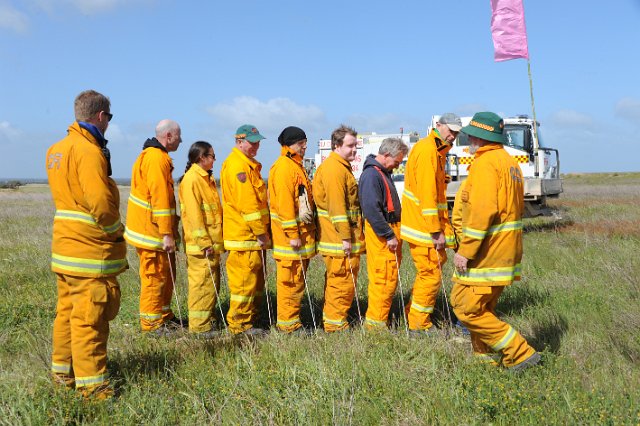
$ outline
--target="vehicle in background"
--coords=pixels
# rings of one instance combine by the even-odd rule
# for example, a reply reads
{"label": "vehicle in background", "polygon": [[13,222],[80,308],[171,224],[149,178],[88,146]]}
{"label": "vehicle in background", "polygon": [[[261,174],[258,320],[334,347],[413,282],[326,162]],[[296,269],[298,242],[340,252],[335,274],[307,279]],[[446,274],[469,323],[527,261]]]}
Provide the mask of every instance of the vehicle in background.
{"label": "vehicle in background", "polygon": [[[509,117],[504,119],[506,139],[505,150],[519,162],[524,178],[525,204],[527,216],[533,216],[550,214],[546,204],[547,198],[557,198],[563,190],[560,175],[560,166],[559,153],[557,149],[544,146],[539,128],[540,122],[534,130],[534,121],[524,114],[514,117]],[[452,148],[447,155],[446,172],[452,179],[447,187],[447,199],[451,206],[461,182],[468,177],[468,169],[473,161],[473,156],[469,152],[469,143],[467,135],[461,132],[455,140]],[[472,117],[461,117],[462,124],[467,126]],[[432,116],[431,127],[435,125],[440,116]]]}

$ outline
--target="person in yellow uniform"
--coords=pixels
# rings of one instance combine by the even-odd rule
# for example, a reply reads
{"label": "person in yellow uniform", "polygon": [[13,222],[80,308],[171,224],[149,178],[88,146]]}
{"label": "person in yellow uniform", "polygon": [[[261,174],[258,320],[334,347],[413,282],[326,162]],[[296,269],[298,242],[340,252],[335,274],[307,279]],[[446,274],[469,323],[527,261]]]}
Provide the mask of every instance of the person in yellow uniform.
{"label": "person in yellow uniform", "polygon": [[362,218],[358,196],[358,185],[351,168],[351,162],[355,159],[357,151],[357,132],[351,128],[343,125],[332,132],[331,141],[332,151],[327,159],[318,167],[313,182],[313,192],[318,214],[320,228],[318,250],[323,256],[326,268],[325,279],[325,300],[323,310],[324,330],[329,333],[349,329],[347,315],[354,299],[360,263],[360,255],[365,251]]}
{"label": "person in yellow uniform", "polygon": [[293,125],[284,129],[277,139],[282,146],[280,156],[271,167],[268,182],[270,205],[271,229],[273,240],[273,256],[276,262],[277,274],[277,328],[285,333],[289,333],[301,330],[302,324],[300,316],[301,304],[305,289],[304,275],[311,258],[316,254],[315,233],[315,207],[311,191],[311,185],[303,165],[303,160],[307,145],[307,137],[303,130]]}
{"label": "person in yellow uniform", "polygon": [[215,309],[216,297],[220,288],[220,254],[224,252],[222,229],[222,208],[212,172],[215,156],[212,145],[205,141],[197,141],[190,147],[184,176],[180,179],[179,192],[180,208],[187,259],[189,291],[188,290],[189,331],[201,338],[211,338],[217,336],[217,331],[212,328],[216,317]]}
{"label": "person in yellow uniform", "polygon": [[55,382],[76,389],[85,397],[104,399],[113,396],[113,389],[109,384],[107,369],[107,343],[109,335],[109,322],[116,317],[120,306],[120,289],[116,276],[127,268],[126,249],[119,212],[119,191],[111,175],[110,156],[104,136],[112,117],[109,98],[95,91],[87,90],[77,95],[74,106],[76,121],[69,127],[67,136],[50,147],[47,153],[46,164],[49,184],[56,210],[53,227],[51,268],[57,277],[57,291],[58,297],[53,328],[52,372]]}
{"label": "person in yellow uniform", "polygon": [[400,138],[387,138],[382,141],[377,155],[371,154],[366,158],[359,182],[359,194],[362,211],[365,219],[365,236],[367,259],[367,270],[369,279],[368,292],[368,304],[365,323],[366,328],[387,328],[389,313],[398,281],[398,273],[402,257],[402,243],[400,239],[400,229],[401,207],[399,197],[390,173],[400,165],[408,151],[408,147]]}
{"label": "person in yellow uniform", "polygon": [[227,319],[229,329],[232,333],[258,337],[267,334],[265,330],[256,327],[258,308],[264,294],[265,280],[263,265],[266,250],[270,247],[269,226],[269,212],[267,204],[267,188],[261,176],[262,165],[255,159],[263,137],[253,125],[245,124],[237,129],[235,136],[235,146],[222,165],[221,173],[222,201],[224,216],[223,228],[224,240],[224,248],[229,251],[226,264],[230,294],[230,303]]}
{"label": "person in yellow uniform", "polygon": [[408,306],[409,333],[411,337],[429,336],[434,330],[431,319],[442,278],[442,268],[447,259],[445,247],[455,247],[455,240],[448,216],[445,174],[446,155],[461,128],[461,119],[451,112],[442,115],[429,135],[416,143],[409,154],[405,172],[405,186],[402,197],[403,212],[401,222],[401,238],[409,243],[410,250],[417,271],[413,286],[411,300]]}
{"label": "person in yellow uniform", "polygon": [[125,237],[129,244],[135,247],[139,258],[139,274],[141,283],[140,304],[140,320],[142,332],[151,332],[158,337],[169,334],[176,329],[167,326],[182,326],[187,322],[176,318],[170,307],[175,279],[175,257],[177,233],[177,222],[173,176],[172,178],[173,164],[168,152],[175,152],[182,141],[180,127],[175,121],[166,119],[158,123],[155,130],[156,136],[145,141],[142,151],[132,167],[131,189],[128,201]]}
{"label": "person in yellow uniform", "polygon": [[509,370],[516,372],[537,364],[541,357],[514,328],[497,317],[495,309],[499,297],[503,290],[521,277],[522,240],[524,201],[523,175],[518,163],[505,150],[504,122],[498,115],[491,112],[479,112],[474,115],[469,125],[461,129],[469,136],[470,152],[475,154],[465,185],[459,195],[462,233],[458,250],[454,257],[455,272],[453,277],[452,304],[455,312],[461,322],[470,330],[474,355],[495,364],[500,363]]}

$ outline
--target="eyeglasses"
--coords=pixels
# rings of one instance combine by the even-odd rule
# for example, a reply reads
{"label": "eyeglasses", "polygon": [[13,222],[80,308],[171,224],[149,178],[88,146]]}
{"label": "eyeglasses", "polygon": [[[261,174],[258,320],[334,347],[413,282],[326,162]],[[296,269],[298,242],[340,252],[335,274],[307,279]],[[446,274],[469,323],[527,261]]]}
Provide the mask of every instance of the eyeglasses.
{"label": "eyeglasses", "polygon": [[215,161],[216,159],[216,158],[215,154],[205,154],[206,158],[207,157],[213,158],[211,159]]}
{"label": "eyeglasses", "polygon": [[113,117],[113,114],[112,114],[108,112],[103,111],[103,115],[104,113],[107,117],[109,123]]}

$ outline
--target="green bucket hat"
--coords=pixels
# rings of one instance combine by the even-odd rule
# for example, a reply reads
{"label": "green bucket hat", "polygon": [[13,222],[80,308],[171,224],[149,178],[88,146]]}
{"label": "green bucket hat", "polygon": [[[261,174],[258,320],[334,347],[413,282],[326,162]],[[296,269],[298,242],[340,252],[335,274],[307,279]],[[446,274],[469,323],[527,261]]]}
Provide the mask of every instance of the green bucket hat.
{"label": "green bucket hat", "polygon": [[256,127],[250,124],[246,124],[239,127],[236,132],[235,137],[237,139],[245,139],[251,143],[256,143],[262,140],[266,138],[260,134]]}
{"label": "green bucket hat", "polygon": [[473,117],[469,124],[461,129],[461,132],[471,136],[474,136],[487,141],[505,144],[504,126],[504,122],[502,118],[493,112],[477,112]]}

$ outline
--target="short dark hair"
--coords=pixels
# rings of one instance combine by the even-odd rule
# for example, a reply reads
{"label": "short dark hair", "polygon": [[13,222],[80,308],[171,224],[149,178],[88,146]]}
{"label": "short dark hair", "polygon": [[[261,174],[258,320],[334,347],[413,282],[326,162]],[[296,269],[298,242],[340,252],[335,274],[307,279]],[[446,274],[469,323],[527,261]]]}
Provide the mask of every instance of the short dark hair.
{"label": "short dark hair", "polygon": [[87,90],[80,93],[75,99],[74,105],[75,119],[78,121],[89,121],[98,113],[102,111],[106,112],[110,112],[110,102],[109,98],[94,90]]}
{"label": "short dark hair", "polygon": [[341,124],[338,128],[333,131],[331,137],[331,149],[333,150],[337,147],[342,146],[345,136],[349,134],[357,138],[357,131],[354,129],[343,124]]}

